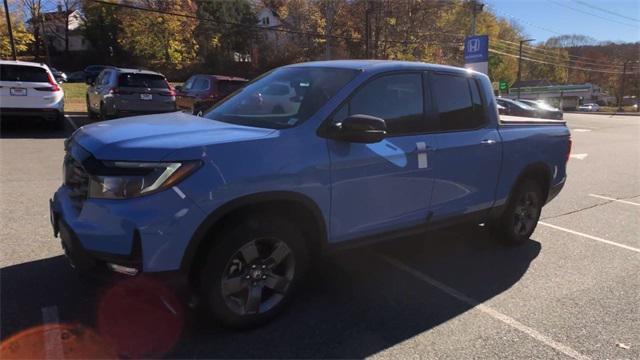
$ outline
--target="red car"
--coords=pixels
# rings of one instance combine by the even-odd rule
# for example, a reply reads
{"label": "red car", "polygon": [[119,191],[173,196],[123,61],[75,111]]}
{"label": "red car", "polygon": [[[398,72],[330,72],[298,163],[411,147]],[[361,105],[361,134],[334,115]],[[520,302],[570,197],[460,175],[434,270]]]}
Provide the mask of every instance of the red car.
{"label": "red car", "polygon": [[195,115],[202,115],[209,108],[222,99],[236,90],[244,86],[248,80],[243,78],[215,75],[198,74],[192,76],[181,86],[176,86],[176,104],[179,110],[187,111]]}

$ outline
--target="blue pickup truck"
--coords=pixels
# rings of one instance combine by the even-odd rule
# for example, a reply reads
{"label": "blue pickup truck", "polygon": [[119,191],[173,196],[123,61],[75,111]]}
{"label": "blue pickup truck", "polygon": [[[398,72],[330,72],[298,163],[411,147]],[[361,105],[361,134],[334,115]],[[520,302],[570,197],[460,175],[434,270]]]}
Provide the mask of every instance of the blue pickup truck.
{"label": "blue pickup truck", "polygon": [[559,193],[564,184],[571,145],[570,134],[564,122],[499,117],[489,77],[465,69],[421,63],[389,61],[331,61],[296,64],[279,68],[259,77],[199,117],[179,112],[101,122],[81,127],[65,142],[64,182],[50,201],[52,225],[73,265],[82,272],[132,276],[170,275],[183,279],[199,295],[205,308],[222,324],[238,327],[257,325],[273,317],[287,303],[314,256],[338,245],[396,238],[458,223],[484,223],[493,229],[495,237],[513,245],[528,240],[539,219],[541,208]]}

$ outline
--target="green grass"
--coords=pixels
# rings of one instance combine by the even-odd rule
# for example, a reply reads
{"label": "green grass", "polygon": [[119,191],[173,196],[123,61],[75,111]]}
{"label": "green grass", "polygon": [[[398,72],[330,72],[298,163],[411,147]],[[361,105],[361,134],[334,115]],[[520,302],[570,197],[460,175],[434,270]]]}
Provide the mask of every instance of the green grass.
{"label": "green grass", "polygon": [[65,93],[65,112],[69,113],[74,112],[86,112],[86,104],[85,100],[86,96],[87,85],[83,83],[63,83],[62,87]]}
{"label": "green grass", "polygon": [[[618,108],[617,106],[613,106],[609,107],[605,106],[600,107],[600,109],[601,112],[617,112]],[[624,112],[636,112],[636,109],[631,106],[624,106],[623,108]]]}

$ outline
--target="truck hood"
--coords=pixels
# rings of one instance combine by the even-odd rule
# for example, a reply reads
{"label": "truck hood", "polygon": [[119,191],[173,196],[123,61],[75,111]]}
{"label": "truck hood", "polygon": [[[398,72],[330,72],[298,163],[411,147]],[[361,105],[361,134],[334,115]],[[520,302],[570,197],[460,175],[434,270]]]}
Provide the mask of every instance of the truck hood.
{"label": "truck hood", "polygon": [[108,160],[161,161],[174,151],[196,147],[200,147],[227,142],[249,141],[273,134],[276,130],[237,125],[216,121],[179,112],[139,116],[102,122],[84,126],[78,129],[72,139],[99,159]]}

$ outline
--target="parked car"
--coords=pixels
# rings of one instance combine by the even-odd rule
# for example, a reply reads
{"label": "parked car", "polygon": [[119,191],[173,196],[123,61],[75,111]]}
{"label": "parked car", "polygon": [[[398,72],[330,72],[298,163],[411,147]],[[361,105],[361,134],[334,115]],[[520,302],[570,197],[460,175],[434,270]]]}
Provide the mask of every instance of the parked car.
{"label": "parked car", "polygon": [[86,76],[84,71],[76,71],[67,75],[67,82],[71,83],[75,83],[86,82]]}
{"label": "parked car", "polygon": [[532,107],[538,111],[539,117],[549,119],[563,120],[563,113],[561,109],[556,108],[541,100],[532,100],[520,99],[519,101],[528,105]]}
{"label": "parked car", "polygon": [[496,103],[496,106],[499,114],[502,115],[508,115],[507,112],[507,108],[503,106],[498,103]]}
{"label": "parked car", "polygon": [[60,84],[67,81],[67,77],[66,73],[63,72],[58,70],[55,68],[50,67],[50,69],[53,75],[54,75],[54,79]]}
{"label": "parked car", "polygon": [[540,113],[534,108],[522,102],[505,98],[497,98],[496,101],[497,103],[505,108],[504,114],[507,115],[517,116],[524,117],[540,117]]}
{"label": "parked car", "polygon": [[125,116],[176,111],[176,99],[174,90],[163,75],[155,72],[145,70],[118,68],[107,68],[101,72],[95,81],[90,80],[86,82],[90,85],[87,90],[86,100],[87,104],[87,112],[91,118],[98,118],[104,120]]}
{"label": "parked car", "polygon": [[64,92],[55,80],[51,71],[45,64],[31,62],[0,60],[0,116],[4,122],[10,117],[17,117],[32,116],[41,118],[55,128],[62,128],[64,124]]}
{"label": "parked car", "polygon": [[86,67],[83,71],[84,75],[84,77],[83,81],[95,81],[95,80],[100,73],[105,69],[110,67],[111,66],[101,65],[91,65]]}
{"label": "parked car", "polygon": [[[571,144],[570,134],[564,122],[505,117],[499,121],[490,80],[486,75],[460,68],[409,62],[352,60],[305,63],[281,67],[250,83],[200,117],[182,113],[141,116],[104,124],[83,125],[66,143],[65,182],[54,195],[50,207],[54,235],[59,233],[65,252],[78,271],[136,276],[170,276],[191,285],[203,305],[221,324],[234,327],[256,326],[274,317],[286,304],[311,263],[323,250],[360,241],[398,238],[413,233],[458,223],[485,223],[500,240],[513,244],[526,242],[536,227],[543,206],[557,195],[564,185]],[[248,106],[264,88],[285,83],[296,92],[289,100],[295,112],[266,111]]]}
{"label": "parked car", "polygon": [[217,75],[211,75],[200,74],[191,76],[182,86],[176,86],[176,102],[177,106],[180,110],[187,111],[195,115],[201,115],[216,103],[228,95],[245,85],[248,80],[243,78]]}
{"label": "parked car", "polygon": [[591,112],[597,112],[600,110],[600,106],[598,104],[594,103],[588,103],[581,105],[578,107],[578,111]]}

